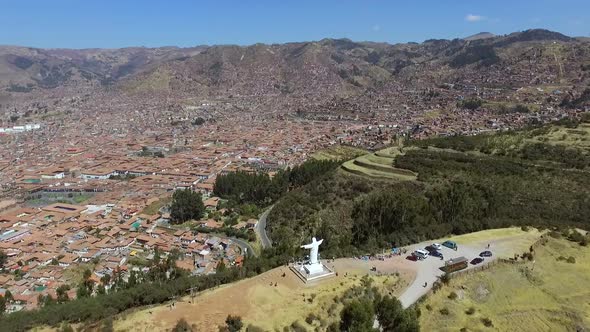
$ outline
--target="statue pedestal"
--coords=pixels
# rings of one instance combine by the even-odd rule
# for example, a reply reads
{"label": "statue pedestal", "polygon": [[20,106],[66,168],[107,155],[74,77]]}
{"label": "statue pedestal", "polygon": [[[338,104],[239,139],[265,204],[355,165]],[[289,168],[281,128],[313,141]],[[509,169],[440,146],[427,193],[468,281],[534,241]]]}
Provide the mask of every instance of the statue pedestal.
{"label": "statue pedestal", "polygon": [[318,241],[314,236],[312,239],[312,243],[301,246],[301,248],[310,249],[309,261],[305,262],[300,262],[292,264],[290,268],[303,282],[307,282],[321,278],[334,275],[335,273],[330,268],[323,264],[318,259],[319,255],[318,250],[319,245],[323,242],[323,239]]}
{"label": "statue pedestal", "polygon": [[335,275],[334,271],[327,266],[320,262],[312,264],[308,263],[304,264],[291,264],[290,269],[305,283],[315,280],[333,276]]}
{"label": "statue pedestal", "polygon": [[310,275],[318,274],[324,272],[324,269],[323,264],[319,263],[311,264],[307,264],[303,265],[303,269]]}

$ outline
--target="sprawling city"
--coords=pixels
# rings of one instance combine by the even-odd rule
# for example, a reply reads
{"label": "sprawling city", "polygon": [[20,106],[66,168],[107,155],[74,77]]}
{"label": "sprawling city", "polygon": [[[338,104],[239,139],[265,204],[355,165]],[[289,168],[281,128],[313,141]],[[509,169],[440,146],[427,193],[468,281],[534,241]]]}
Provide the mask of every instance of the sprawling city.
{"label": "sprawling city", "polygon": [[[468,13],[475,5],[466,7],[457,28],[463,34],[444,39],[433,25],[419,42],[402,42],[384,36],[385,22],[370,29],[375,37],[356,34],[293,42],[248,36],[264,42],[225,42],[226,29],[214,30],[219,42],[194,46],[108,47],[126,41],[98,28],[95,32],[117,42],[80,47],[70,34],[57,35],[53,46],[7,31],[0,34],[0,331],[472,331],[586,331],[590,326],[590,247],[590,37],[573,33],[589,28],[585,20],[563,28],[563,33],[534,24],[508,31],[499,18]],[[339,10],[346,16],[369,5],[354,2]],[[187,11],[218,8],[220,4],[183,5]],[[57,31],[78,25],[67,21],[51,26]],[[168,8],[161,14],[171,19],[178,13]],[[374,7],[367,16],[368,21],[381,15]],[[288,22],[279,28],[298,36]],[[256,10],[238,5],[229,12]],[[556,5],[543,2],[539,7],[549,11]],[[311,10],[304,2],[292,11]],[[17,4],[8,11],[22,16]],[[89,9],[72,5],[71,13]],[[505,33],[474,32],[484,28]],[[499,16],[503,10],[486,8]],[[308,40],[303,31],[296,40]]]}

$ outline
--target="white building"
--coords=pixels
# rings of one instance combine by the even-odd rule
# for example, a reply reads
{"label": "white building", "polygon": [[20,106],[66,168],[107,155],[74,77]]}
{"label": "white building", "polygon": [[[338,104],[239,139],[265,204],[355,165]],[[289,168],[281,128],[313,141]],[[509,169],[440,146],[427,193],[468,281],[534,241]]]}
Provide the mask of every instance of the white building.
{"label": "white building", "polygon": [[115,176],[119,174],[117,171],[109,170],[86,170],[88,171],[83,171],[80,176],[82,179],[87,180],[105,180],[112,176]]}

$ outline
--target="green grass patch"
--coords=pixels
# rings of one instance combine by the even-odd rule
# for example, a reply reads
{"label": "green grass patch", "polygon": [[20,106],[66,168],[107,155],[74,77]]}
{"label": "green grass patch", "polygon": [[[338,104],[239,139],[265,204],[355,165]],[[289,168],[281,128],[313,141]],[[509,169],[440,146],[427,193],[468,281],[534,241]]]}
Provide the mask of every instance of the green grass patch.
{"label": "green grass patch", "polygon": [[159,210],[163,207],[170,203],[172,201],[172,197],[166,197],[159,200],[148,205],[141,213],[143,214],[150,215],[154,215],[159,214]]}

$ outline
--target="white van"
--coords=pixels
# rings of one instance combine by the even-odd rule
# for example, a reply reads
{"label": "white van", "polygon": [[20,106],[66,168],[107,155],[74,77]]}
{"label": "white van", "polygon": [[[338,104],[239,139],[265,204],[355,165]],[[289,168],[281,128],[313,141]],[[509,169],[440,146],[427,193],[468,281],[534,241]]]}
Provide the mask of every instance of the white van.
{"label": "white van", "polygon": [[426,259],[429,255],[430,254],[426,251],[421,249],[418,249],[412,254],[420,260]]}

